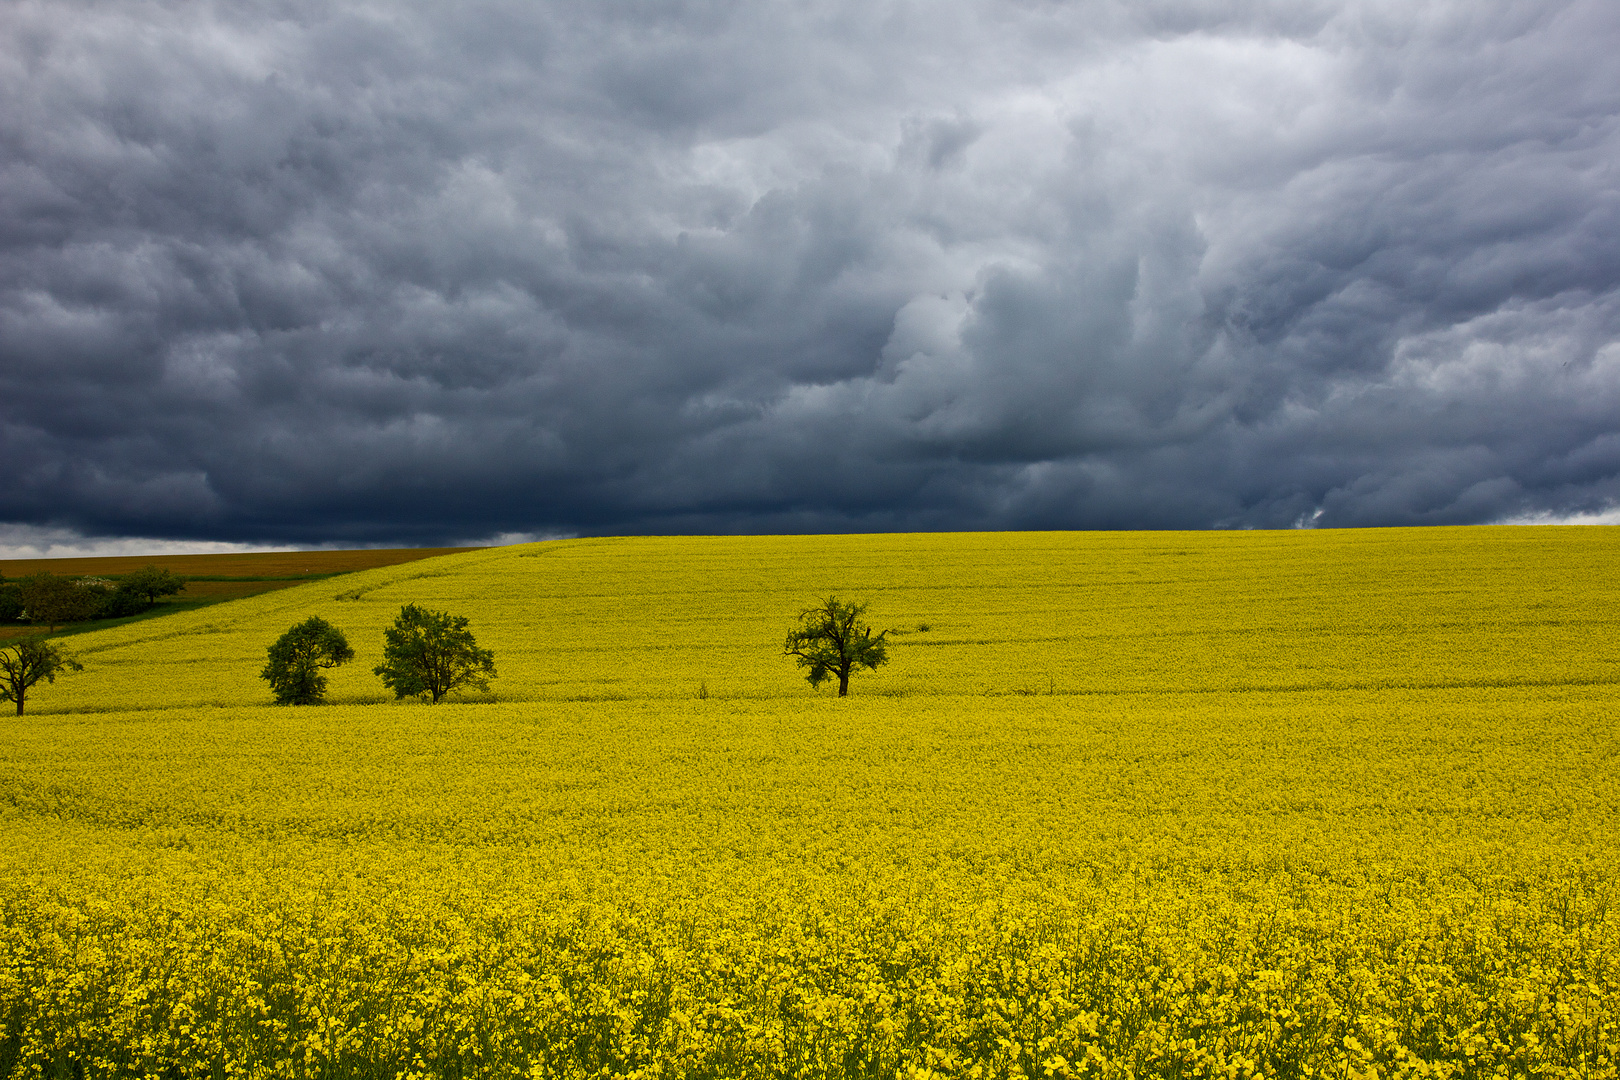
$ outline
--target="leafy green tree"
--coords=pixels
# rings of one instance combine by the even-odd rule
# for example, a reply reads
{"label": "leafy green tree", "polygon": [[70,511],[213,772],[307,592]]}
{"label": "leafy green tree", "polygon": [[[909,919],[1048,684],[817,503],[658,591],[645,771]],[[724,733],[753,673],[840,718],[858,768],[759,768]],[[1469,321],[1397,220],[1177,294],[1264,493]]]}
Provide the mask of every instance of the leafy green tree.
{"label": "leafy green tree", "polygon": [[141,569],[122,576],[118,583],[117,590],[143,599],[147,607],[154,606],[159,597],[175,595],[185,589],[186,579],[166,569],[150,564]]}
{"label": "leafy green tree", "polygon": [[320,617],[312,616],[290,629],[268,649],[268,662],[259,676],[270,682],[276,705],[308,705],[322,703],[327,685],[327,677],[320,672],[351,660],[355,655],[342,632]]}
{"label": "leafy green tree", "polygon": [[384,663],[372,669],[398,697],[427,696],[435,705],[450,691],[465,686],[488,690],[488,679],[496,675],[492,651],[478,648],[472,634],[467,628],[467,618],[424,609],[414,604],[404,605],[392,628],[385,631]]}
{"label": "leafy green tree", "polygon": [[96,616],[98,618],[120,618],[139,614],[148,610],[152,605],[141,595],[125,588],[121,585],[106,592]]}
{"label": "leafy green tree", "polygon": [[33,623],[47,625],[53,630],[63,624],[87,620],[95,617],[106,597],[107,590],[69,578],[41,572],[21,580],[21,596],[27,618]]}
{"label": "leafy green tree", "polygon": [[885,640],[888,629],[874,636],[870,627],[860,621],[867,609],[867,604],[846,604],[833,597],[829,597],[818,604],[801,612],[799,616],[800,626],[787,635],[783,654],[793,656],[801,668],[808,668],[807,681],[815,688],[831,677],[837,676],[839,698],[847,695],[850,675],[853,669],[863,667],[873,670],[887,661]]}
{"label": "leafy green tree", "polygon": [[21,620],[25,609],[23,604],[21,588],[18,584],[5,582],[4,576],[0,573],[0,622],[16,622]]}
{"label": "leafy green tree", "polygon": [[22,639],[0,648],[0,701],[13,701],[16,705],[16,715],[24,715],[25,696],[30,689],[41,680],[54,683],[57,673],[65,669],[83,671],[82,664],[61,652],[59,648],[36,636]]}

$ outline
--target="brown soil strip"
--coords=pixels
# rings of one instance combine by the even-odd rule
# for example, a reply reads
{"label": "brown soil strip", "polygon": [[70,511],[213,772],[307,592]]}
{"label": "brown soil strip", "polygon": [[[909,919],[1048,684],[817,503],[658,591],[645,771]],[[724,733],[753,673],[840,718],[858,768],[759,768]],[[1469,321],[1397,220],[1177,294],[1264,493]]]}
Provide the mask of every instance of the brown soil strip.
{"label": "brown soil strip", "polygon": [[468,547],[336,550],[228,554],[199,554],[0,560],[0,573],[8,580],[46,571],[58,575],[112,577],[154,565],[180,575],[234,578],[283,578],[329,575],[398,564],[435,556],[477,550]]}

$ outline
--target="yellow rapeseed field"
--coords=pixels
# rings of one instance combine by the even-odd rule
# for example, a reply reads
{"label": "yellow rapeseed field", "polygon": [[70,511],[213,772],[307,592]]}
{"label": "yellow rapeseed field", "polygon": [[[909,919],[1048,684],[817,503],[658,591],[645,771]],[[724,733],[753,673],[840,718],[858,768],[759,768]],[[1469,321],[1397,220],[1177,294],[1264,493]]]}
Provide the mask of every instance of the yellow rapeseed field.
{"label": "yellow rapeseed field", "polygon": [[[1620,1047],[1620,530],[1479,528],[1267,533],[1002,534],[580,540],[486,550],[375,570],[68,639],[86,670],[39,689],[0,747],[0,1076],[137,1077],[1616,1077]],[[499,666],[489,693],[396,703],[373,674],[385,627],[407,601],[464,614]],[[875,625],[892,629],[889,665],[856,676],[847,700],[812,690],[780,648],[799,608],[828,593],[868,602]],[[269,642],[312,613],[343,629],[359,657],[331,674],[330,706],[276,709],[259,674]]]}

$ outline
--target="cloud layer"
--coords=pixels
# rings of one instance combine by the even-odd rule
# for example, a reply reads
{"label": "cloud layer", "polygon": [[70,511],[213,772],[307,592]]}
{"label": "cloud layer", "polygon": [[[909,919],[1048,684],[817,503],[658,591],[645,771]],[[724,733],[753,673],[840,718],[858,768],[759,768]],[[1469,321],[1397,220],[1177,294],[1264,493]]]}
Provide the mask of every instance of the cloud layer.
{"label": "cloud layer", "polygon": [[1620,503],[1620,64],[1620,20],[1607,2],[1312,2],[1308,0],[709,2],[76,4],[19,0],[0,15],[0,521],[82,534],[268,543],[436,543],[502,533],[1450,524],[1600,512]]}

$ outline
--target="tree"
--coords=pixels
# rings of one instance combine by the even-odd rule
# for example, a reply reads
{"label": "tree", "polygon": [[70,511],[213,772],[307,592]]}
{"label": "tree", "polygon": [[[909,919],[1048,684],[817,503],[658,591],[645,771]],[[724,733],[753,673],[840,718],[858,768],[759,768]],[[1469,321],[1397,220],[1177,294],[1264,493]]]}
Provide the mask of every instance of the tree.
{"label": "tree", "polygon": [[83,621],[94,617],[104,602],[106,590],[87,586],[76,580],[41,572],[21,580],[21,595],[26,614],[32,623],[48,625],[52,630],[65,623]]}
{"label": "tree", "polygon": [[151,607],[144,596],[127,589],[121,584],[104,594],[102,602],[96,617],[105,619],[126,617],[143,613]]}
{"label": "tree", "polygon": [[787,635],[783,654],[793,656],[801,668],[808,668],[807,681],[815,688],[832,676],[838,677],[838,697],[847,696],[850,673],[854,668],[863,667],[874,670],[887,661],[885,640],[888,629],[874,636],[869,625],[859,622],[867,609],[867,604],[845,604],[831,596],[817,605],[800,612],[800,626]]}
{"label": "tree", "polygon": [[143,598],[147,607],[153,606],[159,597],[174,595],[185,589],[186,579],[173,573],[168,569],[149,564],[141,569],[122,576],[118,584],[118,591]]}
{"label": "tree", "polygon": [[322,703],[328,679],[320,672],[351,660],[355,655],[342,632],[318,616],[312,616],[290,629],[268,649],[268,662],[259,676],[271,683],[276,705],[308,705]]}
{"label": "tree", "polygon": [[82,607],[76,607],[74,621],[99,619],[134,613],[129,610],[120,610],[120,606],[126,607],[130,604],[140,604],[137,598],[121,593],[109,579],[91,576],[82,576],[70,579],[71,583],[94,599],[93,608],[87,611]]}
{"label": "tree", "polygon": [[488,690],[488,679],[496,675],[492,651],[478,648],[466,619],[408,604],[403,607],[392,628],[385,631],[384,663],[372,669],[399,698],[425,695],[436,705],[449,691],[465,686]]}
{"label": "tree", "polygon": [[106,591],[97,616],[101,618],[117,618],[140,614],[155,606],[158,597],[173,595],[185,589],[186,579],[154,565],[148,566],[125,575],[112,587]]}
{"label": "tree", "polygon": [[21,620],[25,609],[22,599],[21,588],[17,583],[6,583],[4,576],[0,573],[0,622],[16,622]]}
{"label": "tree", "polygon": [[64,669],[82,671],[83,667],[77,660],[65,655],[56,646],[46,643],[41,637],[29,637],[0,648],[0,701],[15,701],[17,716],[23,716],[26,692],[41,680],[54,683],[56,674]]}

